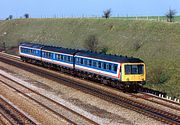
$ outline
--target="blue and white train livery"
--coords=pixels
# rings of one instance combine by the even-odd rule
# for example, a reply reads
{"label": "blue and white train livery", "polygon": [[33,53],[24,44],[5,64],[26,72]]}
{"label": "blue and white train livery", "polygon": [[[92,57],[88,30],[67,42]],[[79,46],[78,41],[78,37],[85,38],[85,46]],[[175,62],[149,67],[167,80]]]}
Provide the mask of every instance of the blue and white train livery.
{"label": "blue and white train livery", "polygon": [[143,61],[137,58],[121,56],[112,55],[106,54],[87,51],[81,50],[70,49],[45,45],[26,42],[22,42],[19,46],[19,54],[20,56],[23,61],[32,63],[36,64],[40,64],[47,67],[51,67],[60,70],[60,71],[68,73],[81,77],[100,81],[104,83],[110,84],[114,86],[122,88],[126,87],[141,85],[145,83],[146,78],[146,74],[145,65]]}

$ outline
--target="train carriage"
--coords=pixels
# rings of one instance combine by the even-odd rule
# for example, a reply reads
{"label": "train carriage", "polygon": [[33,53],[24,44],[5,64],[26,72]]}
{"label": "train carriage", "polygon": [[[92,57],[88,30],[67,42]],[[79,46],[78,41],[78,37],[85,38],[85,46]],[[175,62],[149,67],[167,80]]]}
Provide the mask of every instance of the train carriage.
{"label": "train carriage", "polygon": [[42,61],[47,63],[54,64],[58,66],[61,66],[71,68],[73,69],[74,65],[74,59],[73,61],[74,52],[75,54],[77,50],[64,48],[60,47],[46,46],[44,46],[42,50]]}
{"label": "train carriage", "polygon": [[39,61],[40,63],[41,59],[41,50],[43,47],[44,46],[40,44],[36,44],[27,42],[24,42],[20,44],[19,47],[19,55],[23,61],[30,61],[28,62],[33,61]]}
{"label": "train carriage", "polygon": [[119,56],[106,54],[100,53],[89,52],[85,51],[86,52],[81,51],[75,54],[75,68],[81,71],[86,72],[89,76],[89,74],[95,77],[97,77],[96,76],[103,80],[108,80],[108,83],[109,81],[111,85],[121,87],[136,87],[139,85],[144,85],[145,83],[146,77],[145,73],[146,75],[145,65],[143,61],[137,58],[131,57]]}

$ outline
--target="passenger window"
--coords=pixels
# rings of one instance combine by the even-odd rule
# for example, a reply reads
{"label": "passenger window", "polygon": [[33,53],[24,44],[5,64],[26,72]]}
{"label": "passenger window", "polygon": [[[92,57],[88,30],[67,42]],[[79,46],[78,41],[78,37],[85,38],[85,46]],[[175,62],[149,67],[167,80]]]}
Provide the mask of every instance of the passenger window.
{"label": "passenger window", "polygon": [[106,63],[103,63],[103,69],[106,69]]}
{"label": "passenger window", "polygon": [[93,66],[96,67],[96,61],[93,61]]}
{"label": "passenger window", "polygon": [[93,65],[92,64],[92,60],[89,60],[89,66]]}
{"label": "passenger window", "polygon": [[73,62],[73,57],[70,57],[70,62]]}
{"label": "passenger window", "polygon": [[61,55],[61,59],[62,61],[64,57],[62,56],[64,55]]}
{"label": "passenger window", "polygon": [[83,58],[81,58],[81,64],[83,64]]}
{"label": "passenger window", "polygon": [[64,61],[67,61],[67,56],[64,56]]}
{"label": "passenger window", "polygon": [[87,65],[87,59],[84,59],[84,65]]}
{"label": "passenger window", "polygon": [[114,67],[114,71],[117,72],[117,65],[115,63]]}
{"label": "passenger window", "polygon": [[70,56],[68,56],[68,62],[70,62]]}
{"label": "passenger window", "polygon": [[109,70],[113,69],[112,68],[111,64],[109,64]]}
{"label": "passenger window", "polygon": [[61,56],[62,55],[58,54],[58,60],[61,60]]}
{"label": "passenger window", "polygon": [[101,62],[99,60],[98,64],[98,68],[101,68]]}
{"label": "passenger window", "polygon": [[76,63],[79,64],[79,58],[76,58]]}

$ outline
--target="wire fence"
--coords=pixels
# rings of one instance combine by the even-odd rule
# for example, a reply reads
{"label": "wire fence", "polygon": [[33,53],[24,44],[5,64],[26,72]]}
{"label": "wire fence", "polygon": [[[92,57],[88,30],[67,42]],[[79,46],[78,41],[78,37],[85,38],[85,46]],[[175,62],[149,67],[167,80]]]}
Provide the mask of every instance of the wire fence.
{"label": "wire fence", "polygon": [[[167,21],[167,17],[165,16],[122,16],[116,15],[118,16],[111,16],[110,19],[114,19],[129,20],[140,20],[155,21]],[[85,19],[83,18],[88,19],[105,19],[101,16],[103,15],[95,15],[89,16],[84,14],[82,15],[73,15],[69,16],[54,14],[56,15],[49,16],[45,15],[41,15],[40,18],[76,18]],[[180,16],[175,16],[173,20],[173,21],[177,22],[176,21],[180,22]]]}
{"label": "wire fence", "polygon": [[[34,17],[30,15],[29,14],[29,18],[39,18],[43,19],[50,18],[54,19],[54,18],[56,19],[61,18],[59,19],[64,18],[70,18],[77,19],[75,18],[84,19],[105,19],[101,16],[103,15],[93,15],[91,16],[83,14],[81,15],[73,15],[73,14],[69,16],[61,14],[55,14],[53,15],[42,15],[35,17]],[[122,16],[116,15],[118,16],[111,16],[110,19],[114,19],[127,20],[140,20],[155,21],[162,21],[166,22],[167,21],[167,17],[165,16]],[[180,16],[175,16],[174,19],[175,22],[180,22]],[[21,17],[13,16],[13,19],[22,19],[26,17]],[[5,19],[0,18],[0,21],[5,20]]]}

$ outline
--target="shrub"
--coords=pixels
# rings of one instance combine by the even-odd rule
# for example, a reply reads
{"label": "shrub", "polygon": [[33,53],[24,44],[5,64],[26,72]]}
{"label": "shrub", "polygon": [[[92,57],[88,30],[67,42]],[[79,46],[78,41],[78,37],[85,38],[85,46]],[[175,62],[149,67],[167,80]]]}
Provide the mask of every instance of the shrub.
{"label": "shrub", "polygon": [[133,49],[134,51],[138,51],[141,47],[143,45],[137,42],[136,42],[134,43],[133,44],[132,50]]}
{"label": "shrub", "polygon": [[162,67],[163,66],[159,66],[152,68],[152,69],[148,75],[148,82],[152,84],[163,84],[169,79],[169,75],[168,74]]}
{"label": "shrub", "polygon": [[108,48],[109,47],[105,46],[101,48],[101,52],[106,54],[108,50]]}
{"label": "shrub", "polygon": [[84,44],[84,48],[91,51],[98,51],[98,46],[99,42],[97,36],[95,35],[89,35],[85,40]]}

